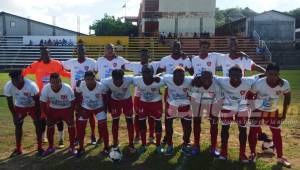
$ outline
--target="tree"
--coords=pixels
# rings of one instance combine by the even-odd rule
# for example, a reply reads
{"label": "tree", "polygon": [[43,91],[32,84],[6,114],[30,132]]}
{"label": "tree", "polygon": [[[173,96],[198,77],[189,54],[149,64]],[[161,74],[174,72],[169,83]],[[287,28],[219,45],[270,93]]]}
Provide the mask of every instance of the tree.
{"label": "tree", "polygon": [[248,17],[258,14],[256,12],[247,7],[245,8],[231,8],[223,10],[216,8],[216,15],[215,13],[216,19],[216,27],[219,27],[223,25],[239,19],[241,18]]}
{"label": "tree", "polygon": [[299,18],[300,16],[300,8],[299,8],[292,10],[287,13],[294,17],[297,18]]}
{"label": "tree", "polygon": [[137,26],[133,25],[132,23],[127,21],[123,22],[122,23],[121,18],[115,18],[114,16],[110,16],[106,14],[103,16],[105,17],[100,20],[96,20],[90,27],[91,29],[95,31],[95,35],[100,36],[114,36],[112,35],[119,36],[124,36],[137,35],[138,33],[138,31]]}

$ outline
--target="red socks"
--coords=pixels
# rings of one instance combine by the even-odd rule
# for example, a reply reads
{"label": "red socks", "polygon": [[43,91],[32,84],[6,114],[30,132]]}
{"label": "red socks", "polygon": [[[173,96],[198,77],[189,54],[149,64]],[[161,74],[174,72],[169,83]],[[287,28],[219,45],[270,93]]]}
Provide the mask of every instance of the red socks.
{"label": "red socks", "polygon": [[109,148],[109,138],[107,124],[107,120],[101,120],[103,121],[98,121],[98,127],[99,135],[103,140],[104,144],[104,148],[107,149]]}
{"label": "red socks", "polygon": [[79,140],[80,149],[83,149],[84,147],[85,130],[87,123],[87,121],[85,120],[81,121],[83,120],[77,120],[76,125],[77,123],[77,137]]}
{"label": "red socks", "polygon": [[54,126],[50,127],[47,127],[47,135],[49,146],[49,148],[54,148]]}
{"label": "red socks", "polygon": [[96,123],[96,119],[94,114],[91,114],[89,118],[89,121],[91,129],[91,136],[94,137],[95,137],[95,131]]}
{"label": "red socks", "polygon": [[135,115],[134,121],[135,135],[136,138],[139,138],[141,134],[140,135],[139,121],[139,116],[137,115]]}
{"label": "red socks", "polygon": [[154,132],[155,124],[155,120],[151,117],[149,115],[148,119],[149,131],[149,137],[154,137]]}
{"label": "red socks", "polygon": [[73,149],[74,149],[75,135],[75,127],[73,126],[69,127],[68,128],[69,138],[70,144],[70,148]]}
{"label": "red socks", "polygon": [[256,153],[257,135],[258,136],[259,133],[260,132],[258,131],[262,129],[259,127],[250,127],[249,135],[248,136],[248,140],[251,153]]}
{"label": "red socks", "polygon": [[274,128],[270,127],[271,133],[272,131],[272,136],[275,148],[276,148],[277,156],[279,158],[281,158],[283,155],[283,146],[282,142],[281,129],[277,128]]}
{"label": "red socks", "polygon": [[193,123],[194,137],[194,147],[200,147],[200,141],[201,125],[201,118],[197,117],[193,119]]}

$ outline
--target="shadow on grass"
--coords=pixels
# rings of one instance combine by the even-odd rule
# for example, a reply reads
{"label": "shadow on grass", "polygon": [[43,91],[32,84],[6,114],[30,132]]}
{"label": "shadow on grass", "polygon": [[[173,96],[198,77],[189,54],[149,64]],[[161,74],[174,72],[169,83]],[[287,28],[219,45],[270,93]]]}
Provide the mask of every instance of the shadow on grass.
{"label": "shadow on grass", "polygon": [[[42,158],[35,156],[35,152],[31,152],[15,158],[7,158],[0,161],[0,170],[13,169],[28,169],[33,170],[50,169],[61,170],[59,169],[70,170],[82,170],[86,169],[91,170],[97,169],[134,170],[173,170],[216,170],[220,169],[225,170],[254,170],[262,168],[257,168],[255,164],[243,164],[236,160],[230,160],[224,161],[218,160],[211,156],[209,149],[210,148],[206,146],[199,155],[191,157],[186,157],[180,152],[181,146],[176,146],[174,149],[174,155],[170,156],[165,156],[157,153],[154,145],[148,146],[146,152],[140,155],[137,153],[133,155],[129,153],[127,146],[120,147],[123,154],[123,158],[121,162],[117,163],[113,163],[106,157],[100,157],[100,152],[104,146],[102,144],[97,147],[91,146],[86,146],[86,154],[79,158],[74,157],[67,152],[67,149],[59,150],[50,156]],[[277,165],[270,167],[275,170],[281,170],[282,166]],[[258,167],[261,167],[262,162],[258,162]],[[141,146],[137,145],[137,149]]]}

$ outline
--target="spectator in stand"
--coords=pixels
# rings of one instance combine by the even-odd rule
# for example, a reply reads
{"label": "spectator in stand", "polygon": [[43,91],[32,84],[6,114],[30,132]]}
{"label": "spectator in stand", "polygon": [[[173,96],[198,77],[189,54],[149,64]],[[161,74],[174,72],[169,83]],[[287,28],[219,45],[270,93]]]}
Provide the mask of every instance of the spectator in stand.
{"label": "spectator in stand", "polygon": [[172,37],[172,33],[170,31],[168,34],[168,37],[166,38],[171,39],[174,37]]}
{"label": "spectator in stand", "polygon": [[196,32],[194,32],[193,38],[198,38],[198,36]]}

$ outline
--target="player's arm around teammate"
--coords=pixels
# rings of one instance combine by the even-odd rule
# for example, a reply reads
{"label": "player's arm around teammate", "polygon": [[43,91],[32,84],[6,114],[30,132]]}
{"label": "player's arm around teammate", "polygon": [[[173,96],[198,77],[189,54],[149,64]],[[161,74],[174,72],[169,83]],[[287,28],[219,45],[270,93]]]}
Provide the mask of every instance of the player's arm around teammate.
{"label": "player's arm around teammate", "polygon": [[188,92],[191,86],[192,81],[191,77],[185,77],[185,71],[183,67],[177,67],[174,71],[173,75],[165,75],[163,78],[164,82],[167,87],[168,91],[166,113],[166,133],[167,145],[168,145],[166,150],[165,155],[171,155],[174,153],[172,136],[173,138],[173,118],[180,118],[183,130],[183,137],[182,152],[186,155],[191,155],[191,148],[189,147],[191,131],[192,118],[192,114],[190,104],[190,98]]}
{"label": "player's arm around teammate", "polygon": [[105,90],[101,83],[96,81],[95,75],[93,71],[87,71],[84,76],[84,80],[76,88],[76,105],[78,105],[78,112],[76,122],[77,120],[77,130],[79,141],[79,149],[77,154],[77,158],[81,156],[85,153],[84,146],[85,129],[86,127],[87,121],[91,116],[95,116],[98,121],[98,126],[99,136],[103,139],[104,143],[104,148],[103,153],[108,153],[109,141],[107,125],[107,117],[104,106],[105,104],[103,97]]}
{"label": "player's arm around teammate", "polygon": [[113,150],[120,152],[119,147],[119,142],[118,138],[119,130],[119,122],[122,112],[125,116],[127,126],[129,146],[129,152],[131,153],[135,153],[136,151],[134,147],[133,140],[134,136],[133,113],[133,106],[132,97],[130,93],[130,87],[133,83],[133,77],[131,76],[124,76],[124,71],[121,69],[116,69],[112,71],[112,77],[107,79],[105,79],[101,82],[105,85],[106,91],[110,90],[111,92],[109,102],[108,100],[111,111],[112,121],[113,146]]}
{"label": "player's arm around teammate", "polygon": [[[252,91],[256,94],[257,98],[255,101],[255,110],[251,114],[250,121],[249,144],[251,152],[250,161],[255,162],[256,158],[256,151],[257,137],[262,121],[269,127],[272,133],[273,140],[277,155],[277,162],[287,167],[291,166],[287,159],[283,157],[283,146],[281,132],[281,125],[283,121],[285,121],[287,113],[291,100],[291,91],[289,83],[287,80],[280,78],[280,69],[278,64],[272,63],[268,65],[266,71],[266,77],[257,80],[253,86]],[[283,97],[283,110],[280,116],[278,106],[280,97]]]}
{"label": "player's arm around teammate", "polygon": [[34,122],[37,140],[37,144],[38,155],[41,155],[43,153],[42,144],[42,134],[40,124],[40,116],[39,97],[39,93],[38,88],[36,84],[30,80],[26,79],[22,76],[21,71],[11,71],[8,75],[11,77],[11,81],[7,82],[4,88],[4,95],[6,96],[9,109],[12,115],[14,124],[15,126],[16,148],[10,157],[13,157],[22,154],[22,146],[21,144],[22,140],[23,124],[24,118],[28,115],[30,115]]}
{"label": "player's arm around teammate", "polygon": [[55,149],[53,141],[54,135],[54,126],[57,122],[61,121],[65,121],[68,126],[69,138],[70,145],[68,151],[74,156],[77,152],[74,145],[75,139],[75,133],[74,112],[75,98],[74,93],[72,89],[68,84],[62,83],[59,73],[52,73],[50,76],[50,84],[47,84],[43,89],[40,98],[42,111],[46,114],[47,120],[47,135],[49,143],[48,149],[44,152],[43,156],[46,156],[55,152]]}
{"label": "player's arm around teammate", "polygon": [[249,109],[248,105],[247,94],[251,89],[251,86],[255,83],[256,79],[252,77],[242,77],[242,71],[240,67],[234,66],[229,71],[229,77],[222,77],[217,79],[218,82],[222,89],[224,96],[224,101],[222,105],[221,116],[222,125],[221,136],[221,152],[219,158],[220,160],[224,160],[228,159],[228,149],[229,129],[231,124],[235,122],[238,126],[239,132],[239,140],[240,144],[239,148],[240,150],[239,154],[239,158],[242,163],[248,163],[249,161],[247,157],[245,152],[246,148],[247,134],[247,125],[249,114]]}
{"label": "player's arm around teammate", "polygon": [[192,155],[198,155],[200,151],[200,139],[201,127],[202,117],[208,116],[210,121],[210,128],[211,142],[210,151],[213,157],[218,157],[220,154],[217,148],[217,142],[218,128],[219,114],[221,106],[222,101],[221,100],[221,90],[214,77],[212,72],[208,71],[202,71],[202,73],[195,78],[192,84],[191,93],[191,103],[193,114],[193,125],[194,139],[194,143],[192,151]]}
{"label": "player's arm around teammate", "polygon": [[160,89],[164,84],[162,78],[158,77],[154,77],[154,70],[152,66],[147,64],[142,67],[142,76],[140,76],[134,77],[134,85],[139,89],[140,93],[140,105],[138,114],[139,118],[140,133],[141,135],[142,145],[140,149],[139,148],[139,153],[141,153],[145,152],[146,148],[146,137],[147,127],[146,122],[147,118],[152,118],[154,121],[156,145],[156,150],[158,153],[162,153],[163,149],[161,145],[162,125],[161,121],[162,111],[162,98],[160,93]]}

